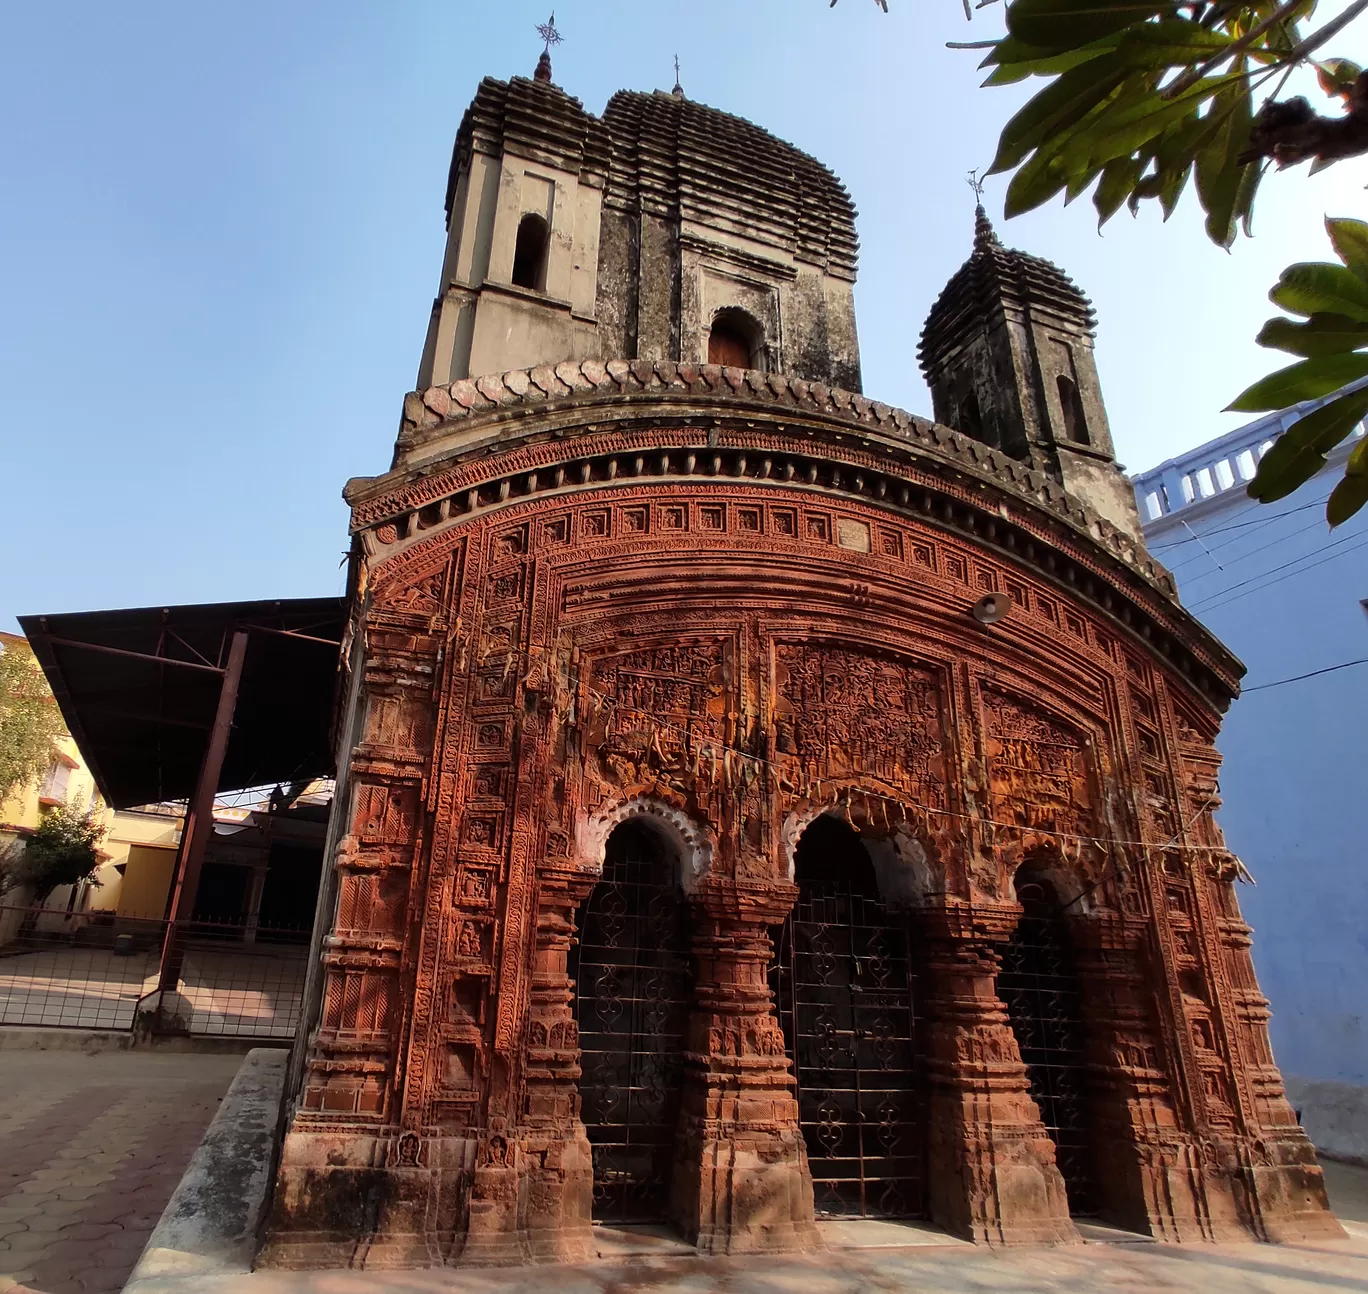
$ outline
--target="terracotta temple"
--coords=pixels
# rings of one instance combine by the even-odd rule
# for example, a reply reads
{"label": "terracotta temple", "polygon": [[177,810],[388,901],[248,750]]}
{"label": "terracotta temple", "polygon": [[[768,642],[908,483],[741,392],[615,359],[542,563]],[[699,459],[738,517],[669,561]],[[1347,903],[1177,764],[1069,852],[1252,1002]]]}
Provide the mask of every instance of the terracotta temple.
{"label": "terracotta temple", "polygon": [[584,1259],[594,1222],[661,1222],[708,1254],[820,1248],[823,1216],[916,1217],[985,1244],[1073,1241],[1080,1216],[1180,1242],[1338,1234],[1312,1148],[1285,1098],[1234,886],[1242,870],[1217,831],[1217,730],[1242,668],[1178,603],[1172,577],[1143,550],[1130,487],[1115,464],[1093,357],[1091,306],[1059,268],[1001,245],[980,208],[971,255],[931,309],[919,348],[936,422],[862,396],[853,300],[857,247],[852,201],[827,168],[753,125],[674,94],[620,92],[597,118],[552,83],[546,59],[535,79],[482,83],[458,132],[448,191],[448,247],[421,367],[386,474],[352,480],[351,612],[337,707],[338,785],[303,1025],[293,1058],[281,1155],[261,1262],[281,1266],[478,1264]]}

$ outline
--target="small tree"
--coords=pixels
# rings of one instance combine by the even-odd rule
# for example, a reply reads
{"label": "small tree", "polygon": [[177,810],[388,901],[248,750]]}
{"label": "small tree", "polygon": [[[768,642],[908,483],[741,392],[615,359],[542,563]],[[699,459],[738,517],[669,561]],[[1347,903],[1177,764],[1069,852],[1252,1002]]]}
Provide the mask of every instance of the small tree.
{"label": "small tree", "polygon": [[105,835],[105,829],[92,814],[83,813],[69,805],[59,805],[45,812],[38,828],[0,864],[0,892],[21,887],[31,888],[33,905],[42,906],[54,890],[62,886],[90,882],[99,885],[94,875],[102,865],[96,847]]}
{"label": "small tree", "polygon": [[13,639],[0,644],[0,802],[42,776],[49,766],[54,740],[65,734],[62,718],[51,692],[30,648],[22,640]]}

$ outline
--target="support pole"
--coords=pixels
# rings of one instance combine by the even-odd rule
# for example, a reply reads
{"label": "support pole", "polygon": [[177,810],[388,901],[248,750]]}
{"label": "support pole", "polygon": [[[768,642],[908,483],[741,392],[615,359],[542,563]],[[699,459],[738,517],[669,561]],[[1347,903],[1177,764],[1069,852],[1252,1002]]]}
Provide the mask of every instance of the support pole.
{"label": "support pole", "polygon": [[157,988],[161,993],[174,992],[178,986],[183,960],[181,927],[191,919],[207,842],[213,827],[213,805],[230,736],[249,634],[242,629],[233,634],[209,743],[196,787],[188,808],[162,952]]}

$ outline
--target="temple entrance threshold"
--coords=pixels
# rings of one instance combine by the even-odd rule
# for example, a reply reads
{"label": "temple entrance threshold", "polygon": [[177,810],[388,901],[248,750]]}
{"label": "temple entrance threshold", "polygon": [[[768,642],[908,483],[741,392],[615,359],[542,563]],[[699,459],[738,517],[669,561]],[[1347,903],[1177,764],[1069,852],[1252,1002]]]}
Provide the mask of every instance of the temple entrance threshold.
{"label": "temple entrance threshold", "polygon": [[581,1113],[593,1155],[593,1218],[596,1223],[656,1223],[665,1221],[669,1199],[683,1069],[683,1055],[691,985],[687,907],[677,879],[677,863],[669,846],[646,826],[629,821],[616,828],[608,842],[603,875],[579,912],[579,940],[571,951],[568,969],[575,986],[574,1007],[582,1048]]}
{"label": "temple entrance threshold", "polygon": [[915,1218],[925,1215],[925,1101],[916,1056],[916,1012],[906,924],[889,912],[880,895],[871,858],[852,827],[827,814],[810,824],[796,850],[795,877],[800,896],[778,939],[771,979],[781,1024],[797,1081],[800,1122],[809,1158],[818,1217]]}

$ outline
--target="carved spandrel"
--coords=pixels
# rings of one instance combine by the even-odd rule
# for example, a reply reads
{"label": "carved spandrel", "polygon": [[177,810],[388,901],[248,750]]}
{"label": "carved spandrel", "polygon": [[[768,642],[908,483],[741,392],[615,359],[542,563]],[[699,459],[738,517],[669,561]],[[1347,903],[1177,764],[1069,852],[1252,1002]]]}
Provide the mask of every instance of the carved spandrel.
{"label": "carved spandrel", "polygon": [[1087,745],[1081,733],[1023,700],[985,689],[983,695],[992,817],[994,821],[1062,835],[1090,836],[1097,831]]}
{"label": "carved spandrel", "polygon": [[936,673],[888,658],[838,648],[780,644],[776,651],[775,751],[798,758],[808,780],[826,777],[872,777],[908,792],[914,803],[935,809],[946,807],[944,740],[940,686]]}
{"label": "carved spandrel", "polygon": [[687,783],[699,774],[701,764],[715,760],[725,744],[726,706],[722,641],[700,644],[674,645],[619,654],[597,660],[593,665],[587,745],[592,754],[591,775],[601,782],[627,787],[658,779]]}

